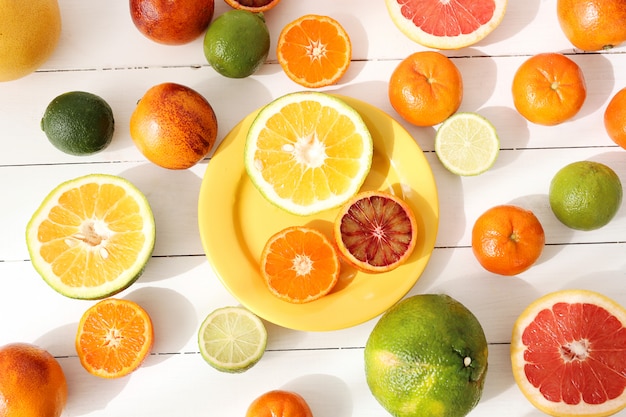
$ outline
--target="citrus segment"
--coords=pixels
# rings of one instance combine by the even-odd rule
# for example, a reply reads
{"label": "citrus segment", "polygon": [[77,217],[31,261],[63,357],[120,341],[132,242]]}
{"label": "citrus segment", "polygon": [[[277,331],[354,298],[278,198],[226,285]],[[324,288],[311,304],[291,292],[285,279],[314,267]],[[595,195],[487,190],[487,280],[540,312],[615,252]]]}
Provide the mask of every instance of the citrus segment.
{"label": "citrus segment", "polygon": [[359,113],[339,98],[320,92],[299,92],[285,95],[273,101],[261,109],[248,131],[244,154],[245,168],[252,182],[270,202],[289,212],[300,215],[309,215],[338,206],[346,201],[358,191],[370,170],[373,152],[373,142],[369,131]]}
{"label": "citrus segment", "polygon": [[277,47],[277,58],[286,75],[295,82],[303,86],[311,88],[317,88],[334,84],[344,75],[350,65],[352,49],[349,36],[339,22],[327,16],[313,15],[305,15],[286,25],[279,35]]}
{"label": "citrus segment", "polygon": [[335,241],[338,249],[348,263],[365,272],[384,272],[392,270],[406,262],[415,248],[417,235],[417,225],[414,213],[408,204],[399,197],[385,192],[375,191],[366,191],[358,194],[347,202],[339,211],[334,224],[334,231]]}
{"label": "citrus segment", "polygon": [[519,387],[528,400],[540,410],[553,416],[609,416],[626,407],[626,326],[626,311],[621,305],[601,294],[585,290],[563,290],[548,294],[531,303],[521,314],[515,323],[511,343],[511,357],[514,377]]}
{"label": "citrus segment", "polygon": [[33,266],[47,283],[58,292],[71,298],[98,299],[115,294],[131,285],[141,274],[153,251],[155,240],[155,222],[150,206],[144,195],[130,182],[120,177],[102,174],[91,174],[67,181],[58,186],[47,196],[33,215],[27,226],[26,239]]}
{"label": "citrus segment", "polygon": [[399,417],[430,416],[462,417],[468,414],[478,403],[482,395],[488,367],[488,346],[481,324],[468,308],[450,296],[439,294],[420,294],[403,299],[385,312],[374,327],[367,340],[364,351],[366,382],[374,397],[392,416]]}
{"label": "citrus segment", "polygon": [[506,10],[507,0],[454,0],[450,1],[430,0],[386,0],[387,9],[394,23],[407,37],[424,46],[440,49],[457,49],[475,44],[487,36],[501,23]]}
{"label": "citrus segment", "polygon": [[267,333],[263,322],[255,315],[243,307],[224,307],[212,311],[203,321],[198,332],[198,343],[201,355],[207,363],[216,369],[223,372],[234,373],[244,372],[253,366],[260,360],[264,353],[267,341]]}
{"label": "citrus segment", "polygon": [[275,7],[281,0],[224,0],[228,5],[236,9],[241,9],[250,11],[256,13],[265,12]]}
{"label": "citrus segment", "polygon": [[82,316],[78,326],[75,343],[77,353],[82,365],[89,373],[102,378],[118,378],[127,375],[136,370],[150,353],[154,340],[152,320],[144,309],[136,303],[128,300],[110,298],[98,302],[88,309]]}
{"label": "citrus segment", "polygon": [[481,174],[493,166],[499,153],[500,142],[495,128],[489,120],[475,113],[464,112],[454,114],[440,125],[435,136],[435,152],[446,169],[457,175],[470,176]]}
{"label": "citrus segment", "polygon": [[294,303],[304,303],[313,301],[329,293],[338,281],[340,270],[339,258],[334,247],[329,239],[322,233],[315,229],[302,226],[291,226],[277,233],[269,239],[263,249],[260,262],[262,275],[270,291],[280,299]]}

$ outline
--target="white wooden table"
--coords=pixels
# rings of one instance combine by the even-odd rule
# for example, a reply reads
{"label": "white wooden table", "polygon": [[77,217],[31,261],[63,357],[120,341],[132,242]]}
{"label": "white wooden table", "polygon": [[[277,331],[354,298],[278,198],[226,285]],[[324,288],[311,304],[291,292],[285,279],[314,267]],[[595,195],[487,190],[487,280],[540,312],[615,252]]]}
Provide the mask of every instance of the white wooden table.
{"label": "white wooden table", "polygon": [[[40,345],[59,358],[69,383],[69,398],[64,416],[243,416],[250,401],[265,391],[280,388],[298,391],[308,400],[316,417],[387,416],[369,392],[364,378],[363,347],[377,318],[348,329],[329,332],[301,332],[266,323],[270,339],[263,359],[245,374],[222,374],[205,364],[198,352],[195,335],[202,319],[215,308],[238,303],[213,274],[202,249],[197,224],[197,198],[208,159],[187,171],[168,171],[146,162],[129,137],[129,117],[138,99],[154,84],[170,81],[193,87],[210,101],[218,116],[220,141],[245,115],[284,93],[302,90],[283,74],[274,57],[277,35],[285,24],[305,13],[329,14],[343,24],[353,40],[353,62],[340,84],[324,90],[358,98],[373,104],[402,123],[422,148],[435,176],[440,198],[440,225],[435,248],[427,268],[409,294],[445,292],[465,304],[481,321],[489,342],[489,370],[483,397],[470,416],[540,416],[516,387],[510,368],[509,347],[511,330],[516,317],[532,301],[546,292],[567,288],[585,288],[600,291],[626,306],[626,203],[607,227],[591,232],[573,231],[560,224],[550,211],[547,196],[550,179],[564,164],[588,158],[611,166],[626,184],[626,153],[607,137],[602,122],[603,111],[612,95],[626,85],[626,47],[603,53],[582,53],[573,49],[558,27],[553,0],[511,0],[502,25],[481,43],[459,51],[447,51],[464,76],[465,92],[461,110],[477,112],[491,119],[500,134],[502,151],[493,169],[479,177],[457,178],[442,167],[433,150],[434,129],[409,126],[391,109],[386,92],[389,75],[401,59],[422,48],[400,33],[389,18],[382,0],[284,0],[266,15],[273,43],[268,63],[254,76],[237,80],[221,77],[206,64],[200,39],[184,46],[163,46],[145,39],[132,24],[126,1],[60,0],[64,31],[58,48],[43,69],[22,79],[0,84],[0,231],[0,343],[28,342]],[[157,222],[157,245],[143,277],[119,296],[139,301],[153,317],[156,335],[153,353],[136,373],[119,380],[101,380],[86,373],[79,363],[73,346],[77,321],[92,302],[68,299],[52,291],[37,274],[30,263],[24,236],[27,221],[46,194],[64,180],[93,172],[112,173],[129,179],[145,193],[152,206]],[[540,52],[563,52],[579,64],[587,77],[588,97],[578,117],[554,128],[528,124],[512,107],[511,84],[515,70],[527,57]],[[473,256],[469,243],[473,221],[488,207],[509,202],[533,210],[546,231],[546,247],[536,266],[516,277],[500,277],[483,271]],[[50,99],[70,90],[84,90],[100,95],[112,106],[117,124],[113,142],[104,152],[88,157],[71,157],[51,147],[38,124]],[[216,17],[230,8],[221,0],[216,0]]]}

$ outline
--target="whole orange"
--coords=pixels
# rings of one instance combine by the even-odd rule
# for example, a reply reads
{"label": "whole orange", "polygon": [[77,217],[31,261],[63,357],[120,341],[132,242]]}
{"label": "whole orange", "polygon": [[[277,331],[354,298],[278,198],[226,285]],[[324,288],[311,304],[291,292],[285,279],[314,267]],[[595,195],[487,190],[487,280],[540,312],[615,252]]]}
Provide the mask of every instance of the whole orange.
{"label": "whole orange", "polygon": [[130,118],[130,134],[135,144],[147,159],[159,166],[170,169],[186,169],[194,165],[204,158],[211,150],[215,142],[217,134],[217,119],[212,107],[206,99],[198,92],[188,87],[174,83],[163,83],[151,87],[140,100]]}
{"label": "whole orange", "polygon": [[461,73],[451,59],[441,53],[433,51],[422,51],[411,54],[400,62],[391,75],[388,87],[388,94],[391,105],[400,116],[410,123],[419,126],[432,126],[442,122],[459,109],[463,96],[463,83]]}
{"label": "whole orange", "polygon": [[214,13],[214,0],[129,0],[130,13],[133,22],[137,29],[146,37],[156,42],[171,45],[176,45],[188,43],[202,35],[211,21]]}
{"label": "whole orange", "polygon": [[479,263],[488,271],[501,275],[516,275],[528,269],[537,261],[543,250],[545,243],[545,236],[543,228],[536,216],[530,211],[514,205],[499,205],[489,209],[476,219],[472,232],[472,250]]}
{"label": "whole orange", "polygon": [[246,417],[314,417],[309,406],[302,396],[295,392],[283,390],[273,390],[263,394],[255,399],[250,405],[246,413]]}
{"label": "whole orange", "polygon": [[23,343],[12,343],[0,347],[0,417],[60,417],[67,401],[67,385],[64,373],[59,363],[50,353],[43,349],[34,345]]}
{"label": "whole orange", "polygon": [[572,118],[579,112],[586,98],[586,85],[583,72],[573,60],[560,53],[540,53],[529,58],[519,67],[514,76],[512,87],[512,94],[515,107],[521,115],[531,122],[542,125],[556,125]]}
{"label": "whole orange", "polygon": [[606,108],[604,114],[604,123],[606,131],[610,138],[617,144],[626,150],[626,87],[616,93],[612,98]]}
{"label": "whole orange", "polygon": [[626,41],[626,3],[622,0],[557,0],[557,17],[562,30],[568,39],[575,47],[587,51],[594,51],[612,48]]}

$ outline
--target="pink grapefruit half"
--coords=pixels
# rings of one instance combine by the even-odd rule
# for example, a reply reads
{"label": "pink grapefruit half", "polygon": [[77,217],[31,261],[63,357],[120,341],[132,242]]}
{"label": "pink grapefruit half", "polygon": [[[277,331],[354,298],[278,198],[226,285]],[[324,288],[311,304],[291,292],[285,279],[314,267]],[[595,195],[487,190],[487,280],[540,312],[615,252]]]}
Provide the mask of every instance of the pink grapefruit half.
{"label": "pink grapefruit half", "polygon": [[458,49],[475,44],[491,33],[501,22],[504,16],[508,0],[385,0],[388,11],[394,23],[407,37],[424,46],[439,49]]}
{"label": "pink grapefruit half", "polygon": [[611,416],[626,407],[626,310],[618,303],[601,294],[586,290],[562,290],[545,295],[529,305],[515,322],[511,343],[511,356],[513,375],[518,386],[527,399],[538,409],[552,416]]}

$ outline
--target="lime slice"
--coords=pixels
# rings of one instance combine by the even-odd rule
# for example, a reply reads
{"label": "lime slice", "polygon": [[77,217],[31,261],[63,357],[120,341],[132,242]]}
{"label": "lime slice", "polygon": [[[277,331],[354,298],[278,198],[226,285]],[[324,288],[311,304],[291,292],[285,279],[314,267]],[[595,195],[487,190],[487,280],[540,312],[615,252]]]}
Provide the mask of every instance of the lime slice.
{"label": "lime slice", "polygon": [[475,113],[467,112],[461,112],[453,115],[441,124],[436,134],[435,141],[435,151],[439,159],[446,169],[455,174],[466,176],[478,175],[488,170],[494,163],[498,156],[500,143],[495,127],[485,118]]}
{"label": "lime slice", "polygon": [[267,341],[267,333],[263,323],[258,317],[243,307],[224,307],[215,310],[208,315],[201,325],[198,334],[198,343],[201,354],[205,361],[218,370],[223,372],[234,373],[245,372],[260,360],[264,353]]}

